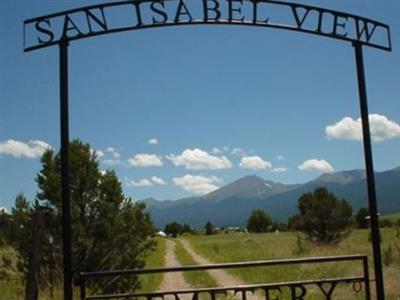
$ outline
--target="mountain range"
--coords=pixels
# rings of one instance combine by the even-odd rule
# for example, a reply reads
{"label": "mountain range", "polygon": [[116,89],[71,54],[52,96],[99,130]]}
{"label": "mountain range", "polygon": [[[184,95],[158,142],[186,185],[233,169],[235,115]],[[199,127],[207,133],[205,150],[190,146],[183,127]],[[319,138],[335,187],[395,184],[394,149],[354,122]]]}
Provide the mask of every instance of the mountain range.
{"label": "mountain range", "polygon": [[[347,200],[356,212],[359,208],[368,206],[366,175],[364,170],[351,170],[327,174],[323,174],[315,179],[303,184],[286,184],[265,180],[255,175],[243,177],[212,192],[203,196],[186,198],[173,201],[169,200],[159,201],[152,198],[148,198],[140,201],[146,203],[146,209],[150,214],[156,227],[162,228],[168,223],[174,221],[181,223],[186,223],[195,228],[203,227],[206,222],[210,221],[217,226],[244,226],[249,215],[253,209],[263,209],[277,222],[285,221],[291,216],[297,213],[297,200],[302,194],[313,191],[316,187],[325,187],[336,196]],[[375,181],[379,213],[392,213],[400,210],[400,167],[386,171],[375,173]]]}

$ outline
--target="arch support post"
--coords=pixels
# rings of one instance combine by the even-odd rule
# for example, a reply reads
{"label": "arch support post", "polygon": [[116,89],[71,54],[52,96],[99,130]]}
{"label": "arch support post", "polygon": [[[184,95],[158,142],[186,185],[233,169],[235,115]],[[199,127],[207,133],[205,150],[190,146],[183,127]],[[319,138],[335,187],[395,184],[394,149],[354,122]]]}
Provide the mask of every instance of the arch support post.
{"label": "arch support post", "polygon": [[352,43],[355,50],[356,65],[359,95],[360,108],[362,124],[363,141],[365,161],[368,193],[368,199],[370,218],[371,232],[373,252],[376,293],[377,300],[384,300],[384,287],[382,267],[379,226],[378,217],[375,184],[373,161],[372,153],[370,129],[367,96],[364,66],[362,45],[358,43]]}
{"label": "arch support post", "polygon": [[71,250],[71,230],[70,195],[69,172],[69,115],[68,92],[68,41],[64,41],[59,44],[60,68],[60,113],[61,161],[61,185],[62,217],[62,237],[63,243],[62,247],[63,251],[63,276],[64,300],[73,300],[72,289],[72,273]]}

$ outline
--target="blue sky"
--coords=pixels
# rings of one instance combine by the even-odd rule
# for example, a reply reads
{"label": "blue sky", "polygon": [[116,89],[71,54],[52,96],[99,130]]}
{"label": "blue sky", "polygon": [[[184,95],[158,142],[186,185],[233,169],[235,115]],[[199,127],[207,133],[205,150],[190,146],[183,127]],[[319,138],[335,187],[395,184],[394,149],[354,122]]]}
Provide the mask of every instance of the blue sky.
{"label": "blue sky", "polygon": [[[159,199],[173,199],[205,193],[246,175],[255,174],[266,179],[287,183],[306,182],[322,173],[364,167],[362,144],[360,140],[358,97],[353,49],[349,43],[303,34],[272,29],[231,26],[183,26],[121,33],[74,42],[69,46],[70,72],[70,136],[88,142],[98,151],[101,169],[115,169],[122,182],[126,195],[138,200],[150,196]],[[90,4],[86,1],[2,1],[0,5],[0,32],[1,36],[0,61],[0,206],[10,209],[18,192],[23,192],[30,199],[34,199],[37,189],[33,178],[40,169],[39,157],[46,145],[59,149],[58,47],[52,47],[28,53],[22,51],[22,24],[24,19]],[[398,16],[400,5],[397,1],[324,1],[322,6],[376,19],[391,25],[393,53],[364,48],[369,104],[374,141],[373,146],[375,169],[380,171],[399,166],[400,130],[400,68],[400,20]],[[318,1],[296,1],[319,6]]]}

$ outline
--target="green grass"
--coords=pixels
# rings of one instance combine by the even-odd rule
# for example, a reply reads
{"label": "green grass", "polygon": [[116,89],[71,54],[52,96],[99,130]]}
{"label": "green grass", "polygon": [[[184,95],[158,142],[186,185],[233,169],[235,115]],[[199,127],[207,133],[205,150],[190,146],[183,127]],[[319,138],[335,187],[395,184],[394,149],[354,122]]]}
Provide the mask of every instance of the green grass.
{"label": "green grass", "polygon": [[[146,264],[145,268],[159,267],[163,267],[165,265],[166,243],[165,238],[156,238],[157,245],[155,249],[146,259]],[[147,275],[140,275],[139,279],[141,287],[140,290],[144,292],[157,290],[162,282],[163,274],[149,274]]]}
{"label": "green grass", "polygon": [[[371,247],[368,240],[369,234],[367,230],[354,230],[351,235],[339,244],[331,246],[318,246],[302,241],[303,251],[299,254],[296,233],[282,233],[278,235],[274,233],[258,234],[224,234],[212,236],[194,236],[186,237],[198,253],[217,263],[222,262],[233,262],[301,257],[309,257],[354,254],[368,254],[370,258],[369,264],[371,273],[373,276]],[[332,263],[305,265],[267,267],[247,269],[236,269],[229,271],[247,283],[259,283],[318,278],[325,277],[350,276],[362,274],[361,263],[349,263]],[[383,252],[391,245],[393,249],[393,256],[394,262],[389,266],[385,266],[384,270],[387,299],[397,299],[400,293],[400,255],[395,248],[395,244],[400,242],[395,236],[396,234],[394,228],[386,228],[381,230],[383,238],[382,248]],[[336,291],[345,294],[352,291],[345,288],[341,291]],[[318,299],[317,295],[319,291],[315,289],[313,299]]]}
{"label": "green grass", "polygon": [[[25,286],[20,274],[16,270],[16,255],[14,250],[10,247],[2,247],[0,250],[0,272],[7,272],[6,276],[0,277],[0,300],[24,300],[24,292]],[[164,266],[165,248],[165,239],[157,239],[157,247],[146,259],[146,267],[157,267]],[[149,275],[141,275],[139,279],[141,283],[141,291],[153,291],[157,289],[161,283],[162,279],[162,274],[153,274]],[[53,297],[50,297],[50,292],[47,290],[40,291],[39,296],[39,300],[47,300],[62,299],[63,295],[63,291],[62,287],[55,287]],[[5,267],[3,257],[11,258],[12,264],[13,265]],[[79,299],[79,292],[78,288],[74,288],[74,299]]]}
{"label": "green grass", "polygon": [[17,271],[16,263],[17,259],[15,251],[11,247],[5,246],[0,248],[0,299],[23,299],[24,295],[24,291],[21,277]]}
{"label": "green grass", "polygon": [[395,224],[399,221],[400,221],[400,213],[396,213],[392,214],[382,215],[380,218],[381,220],[386,219]]}
{"label": "green grass", "polygon": [[[217,284],[213,277],[209,275],[206,271],[188,271],[183,273],[185,279],[193,288],[206,287],[213,287],[217,286]],[[181,265],[195,265],[197,264],[190,255],[187,253],[179,240],[177,239],[175,249],[175,254],[178,260]]]}

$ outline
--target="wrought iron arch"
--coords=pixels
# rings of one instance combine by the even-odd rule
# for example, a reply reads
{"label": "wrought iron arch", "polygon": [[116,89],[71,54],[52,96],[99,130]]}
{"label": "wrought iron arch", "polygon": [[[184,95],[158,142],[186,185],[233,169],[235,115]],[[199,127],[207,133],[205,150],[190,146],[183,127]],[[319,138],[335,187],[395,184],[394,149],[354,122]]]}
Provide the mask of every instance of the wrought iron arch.
{"label": "wrought iron arch", "polygon": [[[51,14],[26,20],[23,24],[23,43],[25,53],[55,45],[59,45],[60,73],[61,171],[63,241],[64,299],[68,300],[72,299],[71,242],[71,225],[70,212],[68,147],[69,143],[68,82],[68,47],[70,42],[86,38],[120,32],[154,28],[187,25],[235,25],[274,28],[305,33],[350,42],[355,50],[355,54],[363,135],[365,161],[367,177],[369,207],[371,216],[371,226],[377,299],[383,300],[384,296],[379,229],[378,222],[373,162],[369,124],[367,98],[362,47],[367,46],[386,51],[392,50],[389,26],[381,22],[355,15],[314,6],[275,0],[129,0],[93,5]],[[124,25],[118,25],[112,21],[118,10],[129,10],[132,16],[125,21],[131,22]],[[276,21],[270,8],[280,8],[292,21],[288,23]]]}

